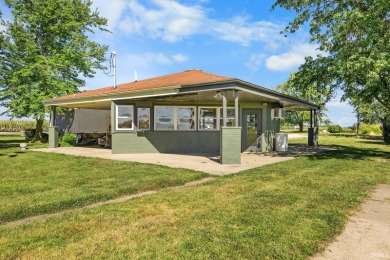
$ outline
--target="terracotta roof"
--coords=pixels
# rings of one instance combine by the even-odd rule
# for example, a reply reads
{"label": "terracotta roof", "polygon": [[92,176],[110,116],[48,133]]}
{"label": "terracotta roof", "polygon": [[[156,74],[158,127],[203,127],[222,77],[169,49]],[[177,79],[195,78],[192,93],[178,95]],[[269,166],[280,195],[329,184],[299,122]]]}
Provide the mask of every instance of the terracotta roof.
{"label": "terracotta roof", "polygon": [[198,70],[188,70],[186,71],[157,77],[123,84],[119,84],[115,90],[112,86],[104,88],[82,92],[74,94],[59,97],[51,100],[55,100],[72,98],[77,97],[86,97],[99,95],[110,94],[133,91],[139,90],[152,89],[173,86],[192,85],[196,84],[213,83],[220,81],[231,80],[232,78],[209,73]]}

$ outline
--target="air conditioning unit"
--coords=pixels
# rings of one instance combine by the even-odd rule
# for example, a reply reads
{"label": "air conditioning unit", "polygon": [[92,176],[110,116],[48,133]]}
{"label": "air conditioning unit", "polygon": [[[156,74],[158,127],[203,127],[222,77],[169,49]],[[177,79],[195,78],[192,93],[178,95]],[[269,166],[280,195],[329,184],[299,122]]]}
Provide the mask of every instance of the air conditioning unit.
{"label": "air conditioning unit", "polygon": [[285,110],[282,108],[273,108],[275,109],[271,109],[271,117],[272,121],[274,119],[281,119],[285,117]]}

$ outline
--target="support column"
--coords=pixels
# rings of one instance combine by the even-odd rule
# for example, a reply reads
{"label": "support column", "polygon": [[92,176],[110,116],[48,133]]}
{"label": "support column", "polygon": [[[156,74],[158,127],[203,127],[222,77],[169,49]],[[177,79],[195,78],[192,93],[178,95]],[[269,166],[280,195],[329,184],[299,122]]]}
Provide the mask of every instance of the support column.
{"label": "support column", "polygon": [[56,122],[56,108],[57,107],[54,106],[50,107],[50,118],[49,137],[49,148],[57,148],[58,146],[58,126],[55,126]]}
{"label": "support column", "polygon": [[234,90],[234,94],[235,106],[235,126],[238,127],[239,125],[239,108],[238,91],[236,90]]}
{"label": "support column", "polygon": [[223,110],[222,108],[223,114],[223,127],[226,127],[227,123],[227,94],[226,90],[223,90],[222,92]]}
{"label": "support column", "polygon": [[52,127],[56,125],[56,108],[55,106],[51,106],[50,109],[50,127]]}
{"label": "support column", "polygon": [[223,164],[241,164],[241,127],[221,127],[220,136],[220,163]]}
{"label": "support column", "polygon": [[[317,146],[318,144],[318,123],[317,114],[317,110],[310,109],[310,126],[308,129],[308,145],[311,146]],[[314,125],[313,123],[314,120]],[[314,116],[314,118],[312,117]],[[313,114],[314,112],[314,115]]]}

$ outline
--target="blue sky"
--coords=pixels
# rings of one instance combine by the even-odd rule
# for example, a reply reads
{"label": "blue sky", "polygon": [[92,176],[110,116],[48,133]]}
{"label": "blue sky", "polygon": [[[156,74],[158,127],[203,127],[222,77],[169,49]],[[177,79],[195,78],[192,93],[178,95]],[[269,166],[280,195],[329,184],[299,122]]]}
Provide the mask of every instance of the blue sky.
{"label": "blue sky", "polygon": [[[305,56],[314,56],[319,53],[315,44],[310,44],[308,31],[303,29],[296,33],[285,37],[279,33],[293,17],[294,13],[280,9],[270,12],[273,1],[267,0],[245,0],[237,1],[202,0],[93,0],[93,8],[98,8],[102,17],[108,18],[108,25],[112,34],[99,32],[91,36],[93,40],[110,46],[109,51],[117,51],[117,84],[134,81],[134,71],[137,70],[138,80],[191,69],[201,69],[208,72],[238,78],[269,88],[273,87],[284,82],[292,72],[298,69],[299,65],[303,63]],[[328,116],[333,123],[348,127],[355,122],[355,117],[350,106],[337,98],[328,103]],[[98,71],[93,79],[86,79],[86,85],[85,89],[89,90],[112,85],[113,79]],[[5,9],[3,2],[0,6],[3,11]],[[5,19],[10,14],[5,13]]]}

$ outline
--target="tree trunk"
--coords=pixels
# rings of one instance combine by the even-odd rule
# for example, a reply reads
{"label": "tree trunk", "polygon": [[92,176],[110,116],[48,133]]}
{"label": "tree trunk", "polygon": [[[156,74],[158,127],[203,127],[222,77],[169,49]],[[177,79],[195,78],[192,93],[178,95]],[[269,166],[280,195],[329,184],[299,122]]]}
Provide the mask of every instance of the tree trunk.
{"label": "tree trunk", "polygon": [[304,125],[303,121],[300,121],[299,124],[299,132],[303,132],[303,129]]}
{"label": "tree trunk", "polygon": [[44,120],[41,118],[37,118],[36,121],[36,129],[35,140],[37,141],[41,141],[42,143],[43,139],[43,126]]}
{"label": "tree trunk", "polygon": [[384,142],[387,144],[390,144],[390,115],[385,115],[383,119],[382,117],[382,133],[384,138]]}

